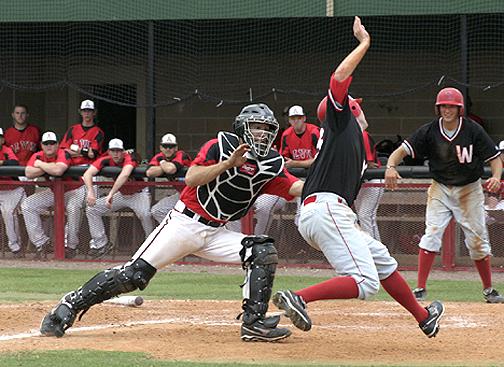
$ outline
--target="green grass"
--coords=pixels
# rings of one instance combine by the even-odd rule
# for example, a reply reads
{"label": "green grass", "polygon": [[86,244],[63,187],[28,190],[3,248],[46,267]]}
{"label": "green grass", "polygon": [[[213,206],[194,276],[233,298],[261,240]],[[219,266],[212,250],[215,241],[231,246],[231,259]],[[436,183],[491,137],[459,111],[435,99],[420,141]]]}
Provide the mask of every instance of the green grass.
{"label": "green grass", "polygon": [[[200,362],[166,361],[153,359],[143,353],[117,352],[111,352],[88,350],[63,350],[61,351],[27,352],[21,353],[12,353],[0,355],[0,366],[5,367],[33,366],[40,367],[87,367],[94,366],[98,367],[102,366],[113,367],[220,367],[286,367],[290,366],[295,367],[347,367],[364,366],[364,364],[354,364],[350,365],[332,364],[292,363],[287,364],[281,363],[266,363],[260,362],[255,364],[243,363],[222,363]],[[377,365],[365,364],[366,366],[386,366],[381,364]],[[428,366],[441,366],[437,364],[428,364]],[[405,365],[393,365],[396,367],[407,366]],[[407,367],[414,367],[408,364]]]}
{"label": "green grass", "polygon": [[[63,294],[80,286],[94,275],[98,270],[31,269],[7,268],[0,268],[0,302],[13,302],[51,300],[59,299]],[[160,272],[152,280],[148,288],[140,293],[148,299],[199,299],[236,300],[241,298],[241,290],[239,286],[243,281],[243,275],[228,275],[205,273],[178,273]],[[481,284],[476,274],[475,279],[470,281],[440,280],[429,281],[428,288],[429,292],[428,299],[440,299],[444,301],[461,301],[482,302]],[[275,281],[275,289],[298,289],[314,284],[328,278],[295,276],[278,276]],[[392,300],[382,289],[374,299],[378,300]],[[504,283],[496,283],[495,287],[504,291]],[[411,286],[415,285],[410,281]]]}

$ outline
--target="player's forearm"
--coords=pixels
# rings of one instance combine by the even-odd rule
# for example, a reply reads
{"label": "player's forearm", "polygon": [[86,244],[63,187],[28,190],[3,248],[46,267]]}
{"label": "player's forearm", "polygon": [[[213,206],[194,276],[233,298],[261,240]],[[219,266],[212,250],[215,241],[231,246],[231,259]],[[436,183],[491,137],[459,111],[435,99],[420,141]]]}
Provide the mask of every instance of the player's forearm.
{"label": "player's forearm", "polygon": [[55,163],[52,163],[42,162],[40,160],[39,165],[39,169],[40,167],[43,171],[52,176],[59,176],[62,174],[61,171],[60,167]]}
{"label": "player's forearm", "polygon": [[152,178],[161,176],[163,173],[163,169],[159,166],[152,166],[148,168],[146,172],[146,176],[149,178]]}
{"label": "player's forearm", "polygon": [[302,195],[302,191],[304,186],[304,181],[300,180],[294,182],[290,188],[289,191],[289,195],[297,197],[299,197]]}
{"label": "player's forearm", "polygon": [[502,161],[500,157],[497,157],[489,162],[490,164],[492,175],[492,177],[494,177],[499,180],[501,180],[503,167]]}
{"label": "player's forearm", "polygon": [[407,153],[402,146],[399,146],[389,157],[387,163],[387,167],[394,167],[398,166],[403,160],[405,156],[406,158]]}
{"label": "player's forearm", "polygon": [[370,39],[368,38],[360,43],[351,53],[347,55],[334,72],[333,77],[338,81],[342,81],[350,77],[365,55],[370,46]]}
{"label": "player's forearm", "polygon": [[86,187],[88,193],[93,191],[93,179],[94,175],[91,172],[89,168],[84,174],[83,176],[83,180]]}
{"label": "player's forearm", "polygon": [[188,170],[185,177],[185,181],[186,185],[190,187],[194,187],[204,185],[214,180],[225,171],[230,168],[228,161],[223,161],[216,164],[209,166],[191,166]]}
{"label": "player's forearm", "polygon": [[314,160],[314,158],[310,159],[304,160],[291,161],[291,167],[294,168],[309,168],[312,164]]}
{"label": "player's forearm", "polygon": [[30,179],[35,178],[42,176],[45,172],[42,169],[33,167],[31,166],[27,166],[25,169],[25,176]]}
{"label": "player's forearm", "polygon": [[128,181],[130,175],[123,172],[117,177],[117,178],[114,182],[114,183],[110,192],[109,195],[113,195],[117,192],[118,192],[121,187]]}

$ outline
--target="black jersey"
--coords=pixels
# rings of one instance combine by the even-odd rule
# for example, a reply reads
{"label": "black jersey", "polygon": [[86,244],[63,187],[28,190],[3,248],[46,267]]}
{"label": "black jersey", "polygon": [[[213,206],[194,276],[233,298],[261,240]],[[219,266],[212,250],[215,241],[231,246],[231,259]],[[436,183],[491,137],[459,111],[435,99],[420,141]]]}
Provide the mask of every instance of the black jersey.
{"label": "black jersey", "polygon": [[334,102],[328,101],[327,105],[326,120],[322,123],[319,141],[317,145],[318,151],[316,158],[309,170],[304,186],[302,198],[320,192],[328,192],[337,194],[346,200],[347,204],[351,206],[361,186],[362,175],[367,166],[365,150],[361,130],[348,105],[348,96],[345,100],[343,107],[337,103],[329,90],[329,99]]}
{"label": "black jersey", "polygon": [[449,137],[444,131],[441,118],[435,120],[422,126],[403,142],[403,146],[407,153],[413,157],[424,156],[428,159],[431,173],[434,180],[445,185],[462,186],[477,181],[483,174],[484,163],[496,158],[500,154],[492,140],[480,125],[469,119],[461,117],[457,128],[453,136]]}

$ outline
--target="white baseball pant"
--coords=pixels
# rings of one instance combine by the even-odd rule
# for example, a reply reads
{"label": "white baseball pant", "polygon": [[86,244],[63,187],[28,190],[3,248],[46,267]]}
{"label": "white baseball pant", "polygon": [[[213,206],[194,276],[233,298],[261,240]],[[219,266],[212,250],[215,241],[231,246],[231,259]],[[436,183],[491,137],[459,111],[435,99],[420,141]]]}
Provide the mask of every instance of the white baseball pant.
{"label": "white baseball pant", "polygon": [[462,186],[448,186],[437,182],[433,180],[428,192],[428,197],[426,211],[426,230],[419,244],[419,248],[434,252],[438,252],[441,250],[443,234],[450,221],[453,217],[463,230],[465,237],[465,244],[472,260],[480,260],[491,254],[491,248],[485,221],[484,196],[481,180]]}
{"label": "white baseball pant", "polygon": [[254,231],[254,234],[259,235],[267,234],[270,229],[273,215],[275,211],[283,209],[287,201],[279,196],[267,194],[263,194],[258,197],[253,206],[255,213],[256,223]]}
{"label": "white baseball pant", "polygon": [[139,192],[129,195],[123,195],[120,191],[114,195],[111,210],[106,205],[106,197],[102,197],[97,200],[94,206],[88,206],[86,210],[90,233],[92,238],[90,242],[90,248],[99,249],[108,244],[108,239],[102,217],[109,212],[114,212],[126,208],[132,209],[140,221],[146,236],[152,232],[154,228],[152,221],[150,210],[150,195],[147,188]]}
{"label": "white baseball pant", "polygon": [[[28,197],[22,202],[21,207],[30,241],[38,248],[46,244],[50,239],[44,231],[42,224],[41,215],[47,210],[54,205],[54,195],[53,191],[49,189],[45,189]],[[65,231],[66,245],[71,248],[76,248],[79,243],[79,234],[81,214],[81,209],[83,208],[86,191],[85,185],[78,188],[65,192],[64,197],[67,219],[65,226]]]}
{"label": "white baseball pant", "polygon": [[355,279],[359,289],[359,299],[366,299],[378,292],[380,285],[380,281],[390,276],[397,268],[397,262],[389,253],[385,245],[371,237],[368,233],[361,230],[357,222],[357,216],[341,197],[332,193],[318,193],[307,197],[301,207],[299,225],[299,230],[304,239],[314,248],[323,252],[328,261],[339,276],[350,276]]}
{"label": "white baseball pant", "polygon": [[151,214],[154,219],[159,223],[165,218],[169,211],[173,208],[180,198],[180,195],[177,191],[177,193],[167,196],[162,199],[155,204],[151,209]]}
{"label": "white baseball pant", "polygon": [[21,243],[19,232],[19,222],[17,214],[14,213],[19,204],[26,196],[23,186],[18,188],[11,190],[0,190],[0,209],[5,226],[8,242],[9,249],[13,252],[17,252],[21,250],[20,241]]}
{"label": "white baseball pant", "polygon": [[[377,211],[382,197],[384,193],[384,187],[372,186],[371,187],[363,185],[360,190],[354,203],[361,228],[372,236],[375,240],[381,241],[377,220]],[[383,183],[383,180],[377,179],[368,180],[368,183],[375,184]]]}

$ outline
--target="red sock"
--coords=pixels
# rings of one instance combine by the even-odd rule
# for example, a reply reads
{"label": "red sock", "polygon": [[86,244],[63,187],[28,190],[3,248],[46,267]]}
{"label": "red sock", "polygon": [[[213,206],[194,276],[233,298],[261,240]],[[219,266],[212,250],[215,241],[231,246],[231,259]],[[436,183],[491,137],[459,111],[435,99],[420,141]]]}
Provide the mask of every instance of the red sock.
{"label": "red sock", "polygon": [[386,291],[393,298],[414,316],[418,323],[424,320],[428,317],[428,311],[420,305],[414,296],[409,286],[400,273],[396,270],[387,278],[381,281],[382,286]]}
{"label": "red sock", "polygon": [[483,284],[483,289],[489,288],[492,286],[492,282],[491,265],[490,256],[486,256],[486,257],[480,260],[475,260],[474,262],[478,271]]}
{"label": "red sock", "polygon": [[353,278],[348,276],[343,277],[335,277],[328,280],[303,289],[295,292],[295,293],[303,298],[306,303],[318,300],[333,299],[348,299],[357,298],[359,294],[358,286]]}
{"label": "red sock", "polygon": [[419,249],[418,264],[417,287],[422,288],[426,288],[426,282],[431,270],[434,261],[436,256],[436,252],[432,252],[423,249]]}

